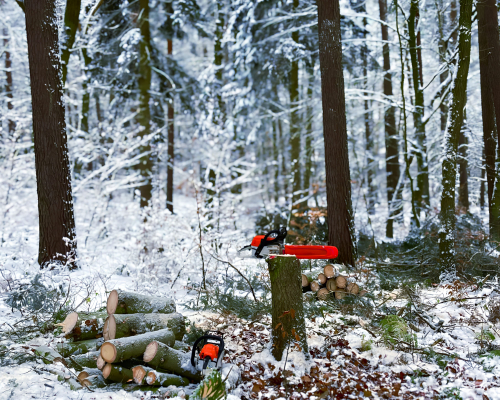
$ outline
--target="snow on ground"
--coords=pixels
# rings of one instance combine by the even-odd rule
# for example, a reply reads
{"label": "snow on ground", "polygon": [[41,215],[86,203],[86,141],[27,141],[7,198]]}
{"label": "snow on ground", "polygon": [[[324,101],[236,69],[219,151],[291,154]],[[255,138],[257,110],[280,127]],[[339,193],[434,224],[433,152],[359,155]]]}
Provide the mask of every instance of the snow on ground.
{"label": "snow on ground", "polygon": [[[103,307],[107,292],[116,288],[174,297],[180,311],[199,327],[222,330],[225,334],[227,350],[225,361],[236,366],[223,372],[231,375],[227,382],[231,399],[277,399],[362,398],[430,398],[500,399],[500,357],[490,352],[484,357],[475,356],[486,344],[477,339],[487,330],[495,337],[486,345],[500,349],[500,329],[486,319],[488,300],[498,295],[494,285],[441,286],[423,289],[418,295],[430,320],[423,321],[416,327],[417,350],[413,353],[388,348],[380,339],[381,335],[370,323],[369,319],[338,312],[307,320],[309,357],[292,351],[279,363],[270,354],[270,318],[264,315],[254,321],[246,321],[229,314],[191,310],[186,302],[196,302],[198,293],[192,286],[201,283],[202,267],[209,278],[235,274],[234,270],[216,259],[228,260],[248,277],[262,273],[263,261],[237,258],[236,250],[249,242],[250,212],[233,211],[242,205],[226,205],[221,220],[220,234],[202,231],[201,244],[199,225],[207,222],[196,212],[200,201],[187,194],[175,198],[176,214],[171,215],[157,198],[151,209],[142,212],[129,192],[115,192],[112,197],[96,187],[78,192],[74,199],[81,270],[69,273],[58,269],[39,271],[37,263],[37,233],[36,193],[31,175],[21,176],[25,181],[2,200],[2,241],[0,249],[0,299],[5,300],[12,287],[21,283],[29,284],[38,272],[45,284],[70,294],[68,301],[71,307],[92,311]],[[50,345],[54,340],[54,332],[49,330],[43,335],[35,333],[24,341],[8,334],[24,323],[22,314],[0,300],[0,331],[3,335],[0,350],[9,350],[0,367],[0,399],[48,398],[61,399],[145,399],[163,397],[168,389],[160,393],[124,390],[117,385],[104,389],[72,391],[43,365],[33,360],[18,365],[11,359],[39,345]],[[399,291],[375,293],[376,303],[402,310],[409,302]],[[417,351],[422,348],[432,349],[447,358],[448,364],[440,366]],[[246,221],[244,228],[238,214]]]}

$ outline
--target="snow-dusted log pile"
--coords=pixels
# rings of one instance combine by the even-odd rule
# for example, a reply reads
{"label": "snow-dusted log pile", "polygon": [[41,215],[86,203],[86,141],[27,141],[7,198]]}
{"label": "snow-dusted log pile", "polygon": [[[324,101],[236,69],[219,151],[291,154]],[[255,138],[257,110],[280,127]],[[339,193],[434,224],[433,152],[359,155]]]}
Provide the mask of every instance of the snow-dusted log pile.
{"label": "snow-dusted log pile", "polygon": [[[124,386],[137,386],[139,390],[155,392],[158,387],[185,387],[191,384],[200,384],[191,398],[196,398],[196,392],[204,394],[203,399],[214,400],[219,398],[220,387],[225,387],[220,381],[220,375],[214,373],[204,378],[198,370],[190,365],[190,353],[182,351],[190,347],[181,341],[186,333],[184,316],[176,311],[175,303],[172,299],[144,295],[114,289],[108,296],[107,313],[70,313],[60,325],[67,341],[58,343],[54,347],[40,346],[35,349],[36,354],[47,364],[47,371],[56,374],[61,381],[66,381],[72,390],[101,388],[118,383]],[[68,374],[57,368],[53,368],[53,364],[62,364],[67,368]],[[206,391],[211,387],[219,387],[219,392],[214,391],[213,395]]]}

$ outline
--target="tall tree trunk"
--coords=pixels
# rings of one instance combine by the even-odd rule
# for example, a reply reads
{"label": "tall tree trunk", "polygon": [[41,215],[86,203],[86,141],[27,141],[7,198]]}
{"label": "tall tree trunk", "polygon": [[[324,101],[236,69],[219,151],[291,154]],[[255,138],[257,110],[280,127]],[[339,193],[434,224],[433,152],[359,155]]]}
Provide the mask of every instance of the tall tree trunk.
{"label": "tall tree trunk", "polygon": [[[150,99],[151,77],[151,67],[150,63],[151,45],[149,17],[149,0],[139,0],[139,25],[141,34],[139,67],[140,73],[139,81],[140,97],[140,109],[138,117],[138,121],[142,128],[140,135],[143,138],[150,134],[150,108],[149,103]],[[147,153],[140,160],[139,169],[144,182],[140,189],[140,206],[145,207],[148,205],[152,195],[152,166],[151,147],[149,142],[140,147],[140,153]]]}
{"label": "tall tree trunk", "polygon": [[420,40],[420,29],[416,30],[419,19],[419,0],[411,0],[410,12],[408,22],[409,49],[410,53],[412,72],[412,77],[415,96],[415,112],[413,112],[415,133],[417,145],[416,153],[417,165],[418,169],[416,197],[417,205],[417,212],[420,216],[420,211],[429,206],[429,184],[426,143],[425,134],[425,126],[423,122],[424,107],[423,79]]}
{"label": "tall tree trunk", "polygon": [[445,145],[445,155],[442,167],[442,184],[443,188],[441,202],[441,222],[442,226],[440,230],[439,237],[440,258],[444,267],[450,268],[455,266],[455,257],[454,242],[456,221],[455,212],[455,192],[457,157],[460,132],[463,125],[464,110],[466,105],[467,96],[467,80],[470,61],[472,0],[460,0],[460,12],[459,23],[460,31],[458,49],[458,68],[457,73],[452,91],[452,97],[446,144]]}
{"label": "tall tree trunk", "polygon": [[[389,106],[385,109],[384,118],[385,136],[386,158],[386,177],[388,208],[389,209],[386,230],[386,236],[392,239],[394,234],[393,227],[394,216],[401,210],[396,206],[397,198],[396,188],[400,177],[399,152],[398,133],[396,127],[396,121],[395,116],[396,110],[394,106]],[[389,99],[393,97],[392,78],[390,59],[389,38],[387,24],[387,0],[379,0],[380,18],[382,22],[381,26],[383,45],[383,62],[384,76],[383,91],[385,96]]]}
{"label": "tall tree trunk", "polygon": [[311,175],[313,166],[312,164],[313,150],[312,146],[313,132],[313,118],[314,116],[312,102],[313,104],[313,90],[315,82],[314,75],[314,65],[312,65],[307,68],[307,72],[309,79],[307,93],[309,103],[307,107],[307,113],[305,147],[305,164],[304,168],[303,191],[308,196],[311,183]]}
{"label": "tall tree trunk", "polygon": [[[173,191],[174,187],[173,176],[174,154],[174,95],[172,86],[170,83],[170,91],[168,101],[167,115],[168,121],[168,145],[167,168],[167,186],[166,190],[167,200],[167,208],[172,214],[174,210],[173,205]],[[172,57],[173,45],[172,39],[168,39],[168,53],[169,57]]]}
{"label": "tall tree trunk", "polygon": [[61,47],[62,77],[63,87],[65,83],[67,75],[67,69],[72,48],[74,44],[79,21],[79,17],[81,6],[81,0],[67,0],[64,19],[64,34]]}
{"label": "tall tree trunk", "polygon": [[[500,76],[497,74],[500,67],[500,42],[498,22],[498,13],[495,0],[484,0],[484,32],[486,37],[488,53],[489,57],[488,62],[489,67],[488,76],[488,80],[492,94],[495,112],[495,120],[500,122]],[[500,180],[499,176],[500,166],[500,144],[498,126],[497,127],[497,135],[496,139],[497,143],[496,160],[496,176],[490,206],[490,235],[493,240],[500,241]]]}
{"label": "tall tree trunk", "polygon": [[[5,26],[3,29],[3,39],[5,59],[6,83],[6,87],[5,85],[7,100],[7,107],[9,111],[13,110],[13,85],[12,66],[12,62],[10,57],[9,44],[9,34],[8,30]],[[10,135],[15,131],[16,123],[11,119],[11,115],[8,120],[8,131]]]}
{"label": "tall tree trunk", "polygon": [[479,58],[480,76],[481,98],[483,128],[484,158],[486,173],[487,186],[488,204],[491,217],[491,205],[495,179],[495,161],[497,145],[497,131],[495,119],[495,109],[493,99],[492,89],[489,76],[490,51],[488,47],[487,38],[486,14],[487,10],[484,1],[478,1],[477,6],[478,30]]}
{"label": "tall tree trunk", "polygon": [[278,122],[275,120],[273,120],[273,150],[274,172],[274,179],[273,177],[274,185],[274,198],[275,204],[278,204],[280,188],[279,183],[279,141]]}
{"label": "tall tree trunk", "polygon": [[[297,59],[291,62],[291,68],[289,80],[289,89],[291,113],[290,120],[290,147],[291,167],[292,189],[292,208],[299,208],[298,204],[293,206],[300,198],[301,182],[300,153],[301,142],[300,127],[300,117],[297,109],[299,98],[299,64]],[[299,42],[299,30],[292,31],[292,39],[297,45]],[[299,5],[299,0],[293,0],[293,7],[296,11]]]}
{"label": "tall tree trunk", "polygon": [[[439,37],[438,46],[441,66],[447,62],[447,58],[448,40],[445,38],[448,32],[445,17],[443,10],[444,9],[443,0],[438,0],[436,2],[438,25]],[[446,128],[448,108],[446,100],[441,102],[440,109],[440,123],[441,133],[444,134]],[[440,75],[440,84],[443,84],[448,78],[449,73],[448,68],[444,68]]]}
{"label": "tall tree trunk", "polygon": [[468,140],[465,134],[465,130],[467,127],[465,111],[464,112],[464,124],[461,130],[459,140],[459,148],[458,146],[459,157],[458,161],[459,167],[459,185],[458,206],[462,208],[465,212],[469,212],[469,204],[468,181],[468,163],[467,156]]}
{"label": "tall tree trunk", "polygon": [[323,125],[324,133],[327,204],[328,237],[330,245],[336,245],[339,250],[338,262],[354,266],[353,219],[351,196],[351,189],[345,107],[344,80],[342,66],[342,53],[340,19],[340,9],[338,0],[318,0],[318,19],[319,53],[322,81]]}
{"label": "tall tree trunk", "polygon": [[55,0],[25,0],[25,12],[31,85],[34,141],[39,219],[39,253],[38,262],[42,268],[55,261],[63,262],[71,269],[76,268],[76,241],[72,194],[65,121],[65,111],[62,94],[61,67],[59,55],[56,4]]}

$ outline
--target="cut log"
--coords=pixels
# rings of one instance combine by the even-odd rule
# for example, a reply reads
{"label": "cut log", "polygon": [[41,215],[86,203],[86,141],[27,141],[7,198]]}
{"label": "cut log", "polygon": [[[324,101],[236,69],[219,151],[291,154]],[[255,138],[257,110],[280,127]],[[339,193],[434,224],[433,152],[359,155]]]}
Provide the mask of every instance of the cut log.
{"label": "cut log", "polygon": [[133,375],[131,370],[126,368],[108,363],[103,367],[102,374],[104,378],[114,382],[119,382],[123,383],[133,381]]}
{"label": "cut log", "polygon": [[57,350],[63,357],[67,357],[71,355],[75,355],[84,354],[93,351],[99,350],[101,346],[105,339],[99,338],[101,339],[92,339],[79,342],[59,343],[56,346]]}
{"label": "cut log", "polygon": [[102,330],[107,314],[102,312],[94,313],[81,313],[71,312],[63,322],[56,325],[62,326],[63,331],[66,335],[66,338],[76,341],[81,341],[98,338],[102,337]]}
{"label": "cut log", "polygon": [[159,297],[146,295],[120,290],[113,290],[109,295],[107,301],[107,311],[108,315],[117,314],[156,313],[162,313],[167,314],[176,312],[176,308],[174,300],[170,298]]}
{"label": "cut log", "polygon": [[338,288],[342,289],[346,288],[347,284],[347,278],[344,276],[337,276],[336,279],[336,283]]}
{"label": "cut log", "polygon": [[327,280],[327,278],[325,274],[324,273],[320,273],[319,275],[318,273],[317,281],[318,279],[319,283],[323,285],[326,284]]}
{"label": "cut log", "polygon": [[71,390],[78,390],[82,389],[82,385],[75,379],[65,372],[62,371],[53,366],[48,365],[41,370],[48,372],[57,376],[58,381],[64,382],[68,383]]}
{"label": "cut log", "polygon": [[43,363],[48,364],[56,363],[58,362],[64,364],[65,362],[64,358],[55,350],[47,346],[40,346],[35,349],[35,353],[42,358]]}
{"label": "cut log", "polygon": [[201,374],[191,365],[191,358],[189,353],[185,353],[174,349],[164,344],[157,341],[154,341],[149,344],[144,352],[143,360],[151,366],[156,368],[160,368],[178,375],[184,376],[197,382],[199,382],[202,378]]}
{"label": "cut log", "polygon": [[339,267],[335,265],[329,264],[328,264],[323,268],[323,272],[328,279],[334,278],[338,275],[339,271]]}
{"label": "cut log", "polygon": [[366,290],[361,290],[359,294],[360,298],[361,297],[367,294],[369,292]]}
{"label": "cut log", "polygon": [[156,313],[152,314],[127,314],[109,315],[105,322],[103,328],[104,340],[109,340],[132,336],[149,332],[156,331],[168,328],[174,333],[176,340],[182,340],[185,333],[185,318],[179,313],[161,314]]}
{"label": "cut log", "polygon": [[173,349],[178,350],[184,352],[189,352],[191,351],[191,347],[187,344],[185,342],[177,341],[177,339],[172,347]]}
{"label": "cut log", "polygon": [[333,292],[338,289],[337,288],[336,279],[334,278],[332,278],[328,280],[326,284],[326,287],[329,292]]}
{"label": "cut log", "polygon": [[99,370],[102,370],[106,363],[102,358],[99,351],[99,355],[96,361],[96,365]]}
{"label": "cut log", "polygon": [[85,368],[97,368],[102,369],[99,366],[98,360],[100,356],[100,351],[95,351],[93,352],[89,352],[84,354],[78,355],[69,356],[66,360],[69,366],[77,371],[81,371]]}
{"label": "cut log", "polygon": [[320,283],[316,281],[312,281],[310,284],[311,291],[314,292],[318,292],[318,291],[321,287]]}
{"label": "cut log", "polygon": [[301,281],[301,275],[300,262],[295,256],[287,255],[279,255],[267,259],[271,286],[272,300],[272,353],[276,360],[281,361],[282,359],[284,350],[290,345],[298,344],[298,348],[308,357],[309,355],[305,323]]}
{"label": "cut log", "polygon": [[329,297],[330,291],[326,288],[322,288],[318,290],[317,295],[318,299],[321,300],[325,300]]}
{"label": "cut log", "polygon": [[142,356],[148,344],[153,341],[157,341],[168,345],[173,346],[175,342],[175,337],[173,333],[170,329],[164,329],[158,331],[150,332],[130,337],[126,337],[118,339],[114,339],[106,342],[101,346],[101,356],[103,360],[109,363],[118,362],[125,360]]}
{"label": "cut log", "polygon": [[134,382],[139,385],[145,385],[146,383],[146,377],[149,371],[154,371],[153,368],[146,367],[142,366],[136,366],[131,369],[132,370]]}
{"label": "cut log", "polygon": [[310,282],[309,281],[308,276],[304,274],[302,274],[301,277],[302,283],[302,287],[308,287]]}
{"label": "cut log", "polygon": [[348,294],[342,289],[337,289],[335,292],[335,298],[340,300],[341,299],[346,298],[344,297]]}
{"label": "cut log", "polygon": [[98,375],[91,375],[81,381],[82,386],[96,388],[102,388],[107,387],[107,385],[101,373],[100,370]]}
{"label": "cut log", "polygon": [[358,294],[360,290],[359,285],[353,282],[352,282],[347,285],[346,291],[351,294],[356,295]]}
{"label": "cut log", "polygon": [[171,374],[158,372],[153,370],[147,373],[146,381],[148,385],[155,386],[171,386],[169,385],[178,386],[188,386],[190,381],[186,378]]}

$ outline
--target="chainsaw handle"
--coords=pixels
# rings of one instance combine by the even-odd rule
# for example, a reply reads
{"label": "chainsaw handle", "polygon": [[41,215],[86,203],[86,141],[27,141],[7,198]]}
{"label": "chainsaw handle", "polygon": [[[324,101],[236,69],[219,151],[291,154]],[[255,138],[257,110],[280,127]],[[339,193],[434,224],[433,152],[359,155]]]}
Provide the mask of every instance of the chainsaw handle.
{"label": "chainsaw handle", "polygon": [[[270,245],[283,242],[287,235],[287,232],[286,227],[284,227],[278,230],[273,230],[267,233],[261,241],[258,247],[255,252],[254,256],[257,258],[263,258],[260,254],[264,247]],[[268,240],[268,237],[273,234],[277,234],[276,238],[275,238]]]}
{"label": "chainsaw handle", "polygon": [[195,357],[195,353],[197,346],[202,340],[207,339],[217,340],[220,344],[219,346],[218,344],[219,350],[217,356],[217,360],[219,359],[219,355],[224,351],[224,343],[221,337],[220,336],[210,335],[204,335],[197,339],[193,345],[193,347],[191,357],[191,365],[196,368],[196,364],[194,359]]}

